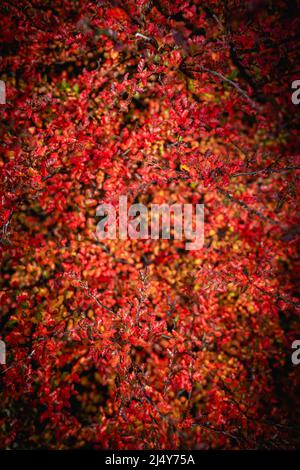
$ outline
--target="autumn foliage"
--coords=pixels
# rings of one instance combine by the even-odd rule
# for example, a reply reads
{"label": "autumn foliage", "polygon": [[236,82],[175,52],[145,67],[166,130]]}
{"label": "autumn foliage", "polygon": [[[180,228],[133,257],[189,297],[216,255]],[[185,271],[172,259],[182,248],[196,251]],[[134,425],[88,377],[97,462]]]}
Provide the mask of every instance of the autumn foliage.
{"label": "autumn foliage", "polygon": [[[86,2],[82,0],[3,0],[1,4],[1,78],[6,84],[6,104],[1,106],[1,193],[0,204],[1,232],[0,331],[7,348],[7,365],[0,365],[0,447],[7,449],[71,449],[75,448],[114,449],[228,449],[293,448],[299,446],[299,368],[291,363],[291,345],[299,332],[300,305],[296,287],[299,275],[297,197],[299,174],[299,108],[291,102],[291,82],[300,78],[299,57],[300,10],[298,2],[258,0],[241,1],[121,0]],[[199,251],[186,251],[182,240],[97,240],[96,208],[102,201],[117,204],[119,195],[127,195],[130,203],[205,203],[205,246]]]}

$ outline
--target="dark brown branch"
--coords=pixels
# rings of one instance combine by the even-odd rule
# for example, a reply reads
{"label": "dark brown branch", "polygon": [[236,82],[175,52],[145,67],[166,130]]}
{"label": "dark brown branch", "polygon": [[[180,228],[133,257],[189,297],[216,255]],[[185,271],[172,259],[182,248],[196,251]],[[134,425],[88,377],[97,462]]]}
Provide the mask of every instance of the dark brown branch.
{"label": "dark brown branch", "polygon": [[268,222],[274,225],[278,225],[281,223],[278,221],[274,220],[267,216],[266,216],[259,211],[250,207],[249,205],[242,201],[241,201],[235,197],[227,191],[219,187],[216,188],[219,193],[223,195],[236,204],[237,204],[241,207],[247,210],[248,213],[258,216],[259,218],[265,222]]}

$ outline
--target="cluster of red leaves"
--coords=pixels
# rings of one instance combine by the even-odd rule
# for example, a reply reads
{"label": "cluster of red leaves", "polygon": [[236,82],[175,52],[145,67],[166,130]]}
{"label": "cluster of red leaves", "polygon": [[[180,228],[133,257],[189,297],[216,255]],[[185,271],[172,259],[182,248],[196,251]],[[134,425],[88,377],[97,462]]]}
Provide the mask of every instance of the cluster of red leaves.
{"label": "cluster of red leaves", "polygon": [[[299,331],[299,300],[295,291],[299,270],[296,195],[299,173],[298,108],[291,103],[291,82],[300,75],[298,59],[300,18],[298,2],[257,0],[246,1],[118,0],[109,1],[49,0],[3,1],[1,5],[1,78],[7,85],[7,104],[1,106],[1,256],[0,313],[1,337],[7,343],[7,365],[0,370],[0,440],[2,448],[114,448],[125,449],[224,448],[228,449],[294,447],[299,441],[299,375],[291,362],[291,344]],[[205,203],[205,247],[198,251],[185,251],[183,240],[113,240],[101,242],[96,239],[96,206],[102,201],[115,203],[120,195],[128,195],[130,203]]]}

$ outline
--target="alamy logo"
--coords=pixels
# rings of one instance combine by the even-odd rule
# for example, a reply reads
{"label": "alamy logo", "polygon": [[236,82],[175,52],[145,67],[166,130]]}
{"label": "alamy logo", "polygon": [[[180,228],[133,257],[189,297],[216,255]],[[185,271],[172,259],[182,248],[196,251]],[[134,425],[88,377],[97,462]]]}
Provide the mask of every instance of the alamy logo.
{"label": "alamy logo", "polygon": [[6,346],[4,342],[5,341],[0,340],[0,364],[4,365],[5,363],[6,365]]}
{"label": "alamy logo", "polygon": [[293,365],[299,365],[300,363],[300,340],[294,340],[292,344],[292,349],[296,349],[295,350],[292,355],[291,358]]}
{"label": "alamy logo", "polygon": [[0,104],[6,104],[6,89],[5,82],[1,80],[0,81]]}
{"label": "alamy logo", "polygon": [[[149,213],[148,207],[141,203],[133,204],[128,209],[127,200],[127,196],[120,196],[118,215],[119,224],[117,237],[117,217],[116,208],[111,204],[102,204],[97,207],[96,211],[96,215],[103,218],[97,224],[96,232],[98,240],[109,239],[149,239],[156,240],[160,238],[165,239],[173,238],[176,240],[186,239],[185,246],[187,250],[198,250],[202,248],[204,243],[204,204],[196,204],[194,213],[192,204],[182,204],[176,203],[172,205],[164,204],[151,204]],[[173,225],[173,234],[171,232]]]}
{"label": "alamy logo", "polygon": [[292,89],[296,90],[292,93],[291,99],[294,105],[298,105],[300,102],[300,80],[296,80],[292,82]]}

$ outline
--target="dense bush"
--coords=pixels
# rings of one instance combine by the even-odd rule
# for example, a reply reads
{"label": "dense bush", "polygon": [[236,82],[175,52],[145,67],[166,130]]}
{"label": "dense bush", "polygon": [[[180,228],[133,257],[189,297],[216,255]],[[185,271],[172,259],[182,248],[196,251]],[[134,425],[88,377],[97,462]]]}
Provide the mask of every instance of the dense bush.
{"label": "dense bush", "polygon": [[[298,58],[300,18],[297,2],[260,0],[244,1],[121,0],[90,2],[80,0],[2,1],[1,6],[1,78],[6,86],[6,104],[1,106],[1,252],[0,313],[1,337],[7,345],[7,364],[0,369],[0,438],[2,448],[33,449],[41,448],[194,449],[293,448],[299,444],[299,369],[291,363],[291,345],[299,330],[299,299],[295,290],[299,269],[296,199],[299,170],[299,108],[291,102],[291,81],[300,79]],[[205,203],[205,246],[199,251],[186,251],[182,240],[98,240],[96,236],[96,207],[103,201],[117,204],[119,195],[127,195],[130,203]]]}

